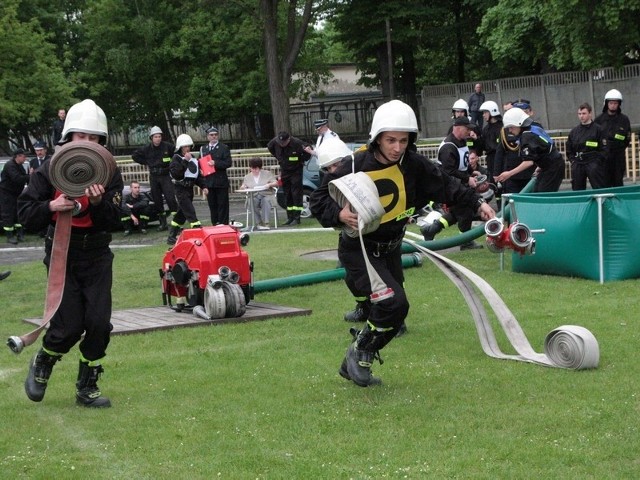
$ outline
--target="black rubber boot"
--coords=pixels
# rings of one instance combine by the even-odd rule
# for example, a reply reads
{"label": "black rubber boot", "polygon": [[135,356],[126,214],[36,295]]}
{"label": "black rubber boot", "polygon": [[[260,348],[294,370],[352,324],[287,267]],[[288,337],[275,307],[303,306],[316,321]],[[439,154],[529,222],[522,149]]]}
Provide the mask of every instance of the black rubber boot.
{"label": "black rubber boot", "polygon": [[[374,385],[379,385],[382,383],[381,379],[372,375],[371,368],[373,361],[377,358],[381,365],[383,362],[376,347],[377,342],[373,332],[366,325],[362,330],[358,332],[356,338],[349,346],[347,350],[342,364],[339,373],[343,377],[351,380],[357,385],[363,387]],[[346,369],[346,375],[343,374]],[[354,333],[352,329],[351,333]]]}
{"label": "black rubber boot", "polygon": [[298,210],[298,212],[294,212],[293,216],[293,220],[291,224],[292,225],[300,225],[301,223],[301,214]]}
{"label": "black rubber boot", "polygon": [[25,383],[25,392],[29,399],[35,402],[40,402],[44,397],[48,382],[52,372],[55,363],[61,359],[62,355],[50,355],[41,348],[34,356],[31,362],[28,374]]}
{"label": "black rubber boot", "polygon": [[25,238],[25,232],[23,227],[20,227],[16,229],[17,237],[17,241],[19,242],[23,242]]}
{"label": "black rubber boot", "polygon": [[164,231],[168,230],[168,228],[166,216],[164,213],[160,213],[158,218],[160,223],[160,224],[157,230],[160,231]]}
{"label": "black rubber boot", "polygon": [[288,219],[283,225],[288,226],[292,225],[295,220],[295,218],[293,212],[289,211],[287,211],[287,215]]}
{"label": "black rubber boot", "polygon": [[5,231],[7,238],[7,242],[12,244],[14,245],[18,243],[18,241],[17,236],[16,236],[14,231],[6,230]]}
{"label": "black rubber boot", "polygon": [[344,314],[344,320],[348,322],[363,322],[367,321],[370,313],[371,307],[371,303],[369,299],[362,301],[357,301],[355,308],[351,311]]}
{"label": "black rubber boot", "polygon": [[437,234],[443,230],[444,226],[440,221],[437,220],[427,226],[421,227],[420,230],[423,236],[425,241],[430,241],[434,239]]}
{"label": "black rubber boot", "polygon": [[167,240],[167,244],[169,245],[173,245],[176,243],[178,235],[180,234],[181,228],[180,226],[171,226]]}
{"label": "black rubber boot", "polygon": [[87,363],[80,361],[79,368],[78,379],[76,385],[76,403],[82,406],[96,408],[106,408],[111,407],[111,403],[108,398],[101,396],[101,392],[97,384],[99,377],[104,371],[102,365],[91,366]]}
{"label": "black rubber boot", "polygon": [[405,323],[403,322],[402,324],[395,335],[395,339],[396,338],[400,337],[408,333],[408,330]]}

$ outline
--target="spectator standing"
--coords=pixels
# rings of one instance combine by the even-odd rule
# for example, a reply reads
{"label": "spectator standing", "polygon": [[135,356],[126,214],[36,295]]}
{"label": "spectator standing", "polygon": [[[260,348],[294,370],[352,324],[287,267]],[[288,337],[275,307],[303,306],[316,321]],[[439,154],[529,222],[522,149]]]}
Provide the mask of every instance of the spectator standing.
{"label": "spectator standing", "polygon": [[159,126],[155,126],[150,129],[149,135],[150,143],[134,152],[131,158],[137,163],[148,167],[151,196],[159,219],[160,225],[157,231],[166,231],[168,227],[167,222],[167,215],[164,208],[164,201],[166,201],[170,214],[175,215],[178,205],[176,200],[174,186],[171,180],[169,169],[170,162],[173,155],[174,147],[171,143],[163,140],[163,133]]}
{"label": "spectator standing", "polygon": [[264,189],[258,192],[254,193],[252,197],[253,201],[252,209],[254,217],[253,221],[253,225],[257,225],[257,230],[266,230],[270,229],[269,222],[269,218],[273,205],[274,193],[274,189],[278,184],[277,179],[272,172],[264,169],[262,159],[258,157],[254,157],[249,160],[250,173],[245,176],[240,189],[253,189],[263,187]]}
{"label": "spectator standing", "polygon": [[204,181],[208,190],[207,199],[210,212],[211,220],[212,225],[229,224],[229,181],[227,173],[227,169],[232,166],[232,159],[229,147],[225,144],[219,141],[219,131],[216,127],[212,127],[207,130],[208,143],[200,148],[200,159],[209,155],[208,165],[213,168],[213,173],[209,174],[204,177]]}
{"label": "spectator standing", "polygon": [[140,183],[136,181],[132,181],[130,185],[130,192],[125,197],[123,201],[123,210],[124,214],[122,220],[125,229],[124,234],[126,236],[130,235],[133,231],[137,230],[142,234],[147,234],[146,229],[150,216],[153,212],[153,203],[147,192],[141,192],[141,188]]}
{"label": "spectator standing", "polygon": [[33,145],[35,157],[30,160],[29,165],[29,174],[31,174],[41,166],[48,158],[46,144],[41,141],[36,141]]}
{"label": "spectator standing", "polygon": [[52,130],[51,134],[52,142],[52,146],[55,147],[59,143],[61,139],[66,117],[66,110],[62,108],[58,110],[57,117],[54,121],[52,125]]}
{"label": "spectator standing", "polygon": [[603,128],[606,153],[606,173],[608,186],[612,187],[623,186],[623,181],[626,171],[626,149],[630,143],[631,137],[630,121],[628,117],[622,113],[621,107],[623,98],[621,92],[613,88],[606,93],[602,113],[596,118],[595,122]]}
{"label": "spectator standing", "polygon": [[[339,258],[346,271],[345,283],[355,297],[370,297],[374,293],[368,269],[372,268],[394,294],[372,300],[368,319],[347,349],[339,371],[342,377],[362,387],[381,384],[381,379],[372,376],[371,367],[374,360],[380,358],[379,352],[394,338],[407,317],[410,305],[403,286],[404,280],[401,264],[402,242],[410,213],[423,207],[431,200],[449,204],[463,203],[475,208],[484,220],[495,217],[495,213],[475,192],[448,175],[425,157],[416,153],[414,147],[418,130],[416,116],[410,106],[398,100],[393,100],[380,106],[373,117],[367,151],[355,153],[352,161],[341,162],[333,173],[326,172],[320,187],[311,195],[310,207],[313,214],[323,226],[343,229],[339,242],[338,251]],[[329,195],[329,183],[351,173],[365,172],[373,181],[377,196],[395,200],[386,206],[378,227],[355,238],[348,235],[344,229],[359,231],[359,217],[348,202],[342,206]]]}
{"label": "spectator standing", "polygon": [[[65,284],[60,305],[51,319],[40,349],[31,361],[25,387],[28,398],[36,403],[42,401],[54,365],[79,342],[80,359],[76,387],[76,403],[80,406],[102,408],[111,406],[110,400],[102,395],[97,383],[104,370],[101,364],[110,340],[112,304],[113,254],[109,247],[112,237],[109,231],[120,226],[123,181],[119,167],[105,185],[95,184],[86,188],[84,196],[73,199],[55,189],[50,180],[49,160],[33,174],[26,189],[19,199],[19,214],[26,227],[37,232],[49,224],[49,234],[45,242],[45,264],[49,270],[58,212],[69,212],[79,208],[79,213],[73,216],[66,265]],[[108,132],[106,117],[103,110],[91,100],[87,99],[72,106],[68,113],[60,143],[84,141],[106,144]],[[50,276],[62,273],[49,271]]]}
{"label": "spectator standing", "polygon": [[288,220],[283,225],[300,225],[300,216],[303,210],[303,171],[304,163],[308,161],[311,156],[305,149],[305,145],[300,139],[293,137],[286,131],[282,131],[268,143],[267,147],[269,151],[278,161],[280,168],[280,177],[285,197],[286,207]]}
{"label": "spectator standing", "polygon": [[22,225],[18,219],[17,201],[25,186],[29,180],[29,175],[25,169],[26,151],[20,148],[15,151],[11,159],[5,164],[0,176],[0,218],[2,222],[3,231],[7,238],[7,243],[16,244],[24,239],[24,230]]}
{"label": "spectator standing", "polygon": [[470,96],[468,102],[470,118],[471,122],[477,125],[481,130],[483,126],[483,117],[481,107],[485,100],[485,95],[482,91],[482,86],[480,83],[476,83],[474,88],[474,92]]}
{"label": "spectator standing", "polygon": [[566,153],[571,166],[572,190],[585,190],[588,179],[592,189],[603,188],[607,186],[603,145],[603,133],[601,127],[592,120],[592,108],[589,103],[584,103],[579,106],[578,111],[579,124],[570,131],[566,145]]}
{"label": "spectator standing", "polygon": [[314,125],[316,132],[318,136],[316,141],[315,148],[313,148],[310,146],[305,146],[305,151],[311,155],[318,157],[318,148],[322,145],[325,140],[340,140],[339,135],[330,129],[328,125],[329,121],[328,119],[318,119],[314,121]]}
{"label": "spectator standing", "polygon": [[191,154],[191,147],[193,147],[193,142],[190,136],[186,134],[180,134],[176,140],[176,152],[171,161],[170,167],[171,177],[175,185],[176,196],[179,207],[171,223],[171,228],[167,240],[167,244],[174,245],[185,221],[188,221],[190,228],[201,228],[201,223],[197,217],[193,203],[194,193],[194,186],[198,186],[202,188],[204,195],[208,194],[207,188],[203,177],[200,173],[198,160]]}
{"label": "spectator standing", "polygon": [[519,144],[519,155],[522,162],[512,170],[505,170],[495,178],[499,182],[504,182],[513,176],[535,164],[537,180],[533,192],[554,192],[559,189],[565,174],[565,163],[561,153],[556,148],[553,140],[544,129],[534,122],[531,116],[521,109],[514,106],[505,113],[503,119],[504,127],[508,129]]}

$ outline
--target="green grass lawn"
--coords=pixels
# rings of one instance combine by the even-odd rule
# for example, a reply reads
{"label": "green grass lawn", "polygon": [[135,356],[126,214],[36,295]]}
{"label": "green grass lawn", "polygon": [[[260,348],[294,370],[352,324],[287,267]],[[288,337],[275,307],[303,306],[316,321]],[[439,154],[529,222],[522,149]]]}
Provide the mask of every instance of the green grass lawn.
{"label": "green grass lawn", "polygon": [[[6,348],[0,352],[0,402],[1,414],[0,463],[3,478],[188,479],[303,479],[452,478],[469,479],[636,479],[640,471],[638,325],[640,280],[600,283],[589,280],[511,273],[509,257],[504,271],[500,271],[498,256],[485,250],[447,254],[487,280],[514,312],[535,350],[542,351],[545,334],[561,324],[578,324],[592,331],[600,343],[600,368],[588,371],[567,371],[518,362],[491,359],[483,354],[467,305],[454,285],[432,263],[406,270],[406,285],[411,305],[407,335],[393,341],[382,352],[385,363],[372,368],[385,381],[382,387],[360,388],[336,374],[350,338],[343,315],[354,303],[342,281],[260,293],[255,300],[312,309],[311,316],[172,330],[112,337],[100,386],[113,403],[112,409],[94,410],[75,407],[74,390],[78,353],[76,348],[55,367],[45,399],[39,404],[28,401],[22,388],[29,360],[41,342],[16,356]],[[335,247],[338,235],[333,232],[254,235],[246,248],[255,264],[256,281],[335,268],[335,261],[304,259],[300,254]],[[161,305],[161,293],[158,272],[166,245],[115,251],[114,309]],[[3,311],[0,338],[23,333],[29,328],[21,319],[42,315],[45,285],[45,269],[39,261],[14,266],[12,276],[0,283]],[[504,351],[510,352],[503,335],[497,332]]]}

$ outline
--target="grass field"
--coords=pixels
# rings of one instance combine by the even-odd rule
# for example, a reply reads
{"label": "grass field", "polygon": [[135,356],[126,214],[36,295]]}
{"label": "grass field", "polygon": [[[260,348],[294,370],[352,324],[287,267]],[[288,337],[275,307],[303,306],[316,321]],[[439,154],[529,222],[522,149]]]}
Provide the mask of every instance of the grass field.
{"label": "grass field", "polygon": [[[5,348],[0,355],[0,403],[1,413],[0,464],[3,478],[182,479],[306,479],[449,478],[470,479],[636,479],[640,470],[640,403],[637,314],[640,310],[640,280],[600,284],[589,280],[511,273],[509,257],[505,271],[499,271],[498,257],[485,250],[447,254],[487,280],[515,313],[535,350],[542,351],[545,334],[561,324],[578,324],[592,331],[600,343],[600,367],[592,371],[569,371],[489,358],[482,352],[469,310],[455,286],[432,263],[406,270],[406,285],[411,305],[407,335],[393,341],[382,352],[385,363],[372,368],[385,381],[382,387],[360,388],[336,374],[350,338],[342,314],[354,305],[342,281],[258,294],[257,301],[311,308],[311,316],[172,330],[112,337],[100,386],[113,403],[112,409],[92,410],[74,406],[74,390],[78,352],[75,348],[55,368],[44,401],[38,404],[29,401],[22,390],[29,360],[38,346],[30,347],[18,357]],[[300,254],[335,247],[337,236],[334,232],[254,235],[246,248],[255,264],[256,281],[334,268],[336,261],[303,259]],[[161,303],[158,271],[166,246],[160,245],[115,252],[114,309],[154,306]],[[14,266],[12,276],[0,283],[2,303],[1,339],[26,332],[22,319],[42,314],[45,285],[44,266],[38,261]]]}

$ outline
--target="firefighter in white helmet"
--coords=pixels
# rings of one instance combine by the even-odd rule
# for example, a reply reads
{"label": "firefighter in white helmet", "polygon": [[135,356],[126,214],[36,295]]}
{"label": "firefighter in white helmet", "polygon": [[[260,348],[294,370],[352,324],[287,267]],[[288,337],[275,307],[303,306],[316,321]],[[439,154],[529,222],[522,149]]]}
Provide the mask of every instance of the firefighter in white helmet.
{"label": "firefighter in white helmet", "polygon": [[626,115],[622,113],[621,107],[623,98],[621,92],[616,89],[611,89],[605,95],[602,113],[595,119],[595,123],[601,126],[604,132],[604,140],[606,140],[606,170],[605,174],[607,186],[614,187],[619,186],[623,186],[623,180],[626,170],[626,163],[625,152],[631,141],[631,135],[630,120]]}
{"label": "firefighter in white helmet", "polygon": [[153,126],[149,132],[149,137],[150,143],[136,150],[132,155],[132,159],[137,163],[146,166],[149,171],[149,180],[151,195],[160,224],[158,231],[167,231],[167,216],[164,205],[166,201],[170,214],[174,215],[178,208],[173,184],[170,177],[169,170],[170,162],[174,152],[174,147],[172,143],[163,140],[163,133],[161,128],[157,126]]}
{"label": "firefighter in white helmet", "polygon": [[[54,364],[78,342],[80,355],[79,372],[76,387],[76,403],[88,407],[110,407],[110,399],[102,396],[97,381],[103,370],[101,363],[110,340],[112,303],[111,296],[113,255],[109,247],[111,239],[110,230],[119,228],[122,215],[121,196],[124,184],[118,167],[107,185],[94,184],[87,188],[84,196],[73,199],[55,189],[50,182],[51,160],[45,160],[42,166],[31,175],[28,186],[19,199],[19,214],[21,222],[30,230],[39,231],[48,226],[45,242],[45,264],[49,269],[54,238],[58,233],[55,227],[59,212],[77,211],[72,218],[72,226],[68,249],[65,285],[60,305],[50,322],[40,349],[31,362],[25,388],[28,398],[35,402],[42,401]],[[91,100],[87,99],[74,105],[68,110],[60,144],[84,141],[106,144],[108,134],[107,121],[104,111]],[[50,278],[61,273],[49,271]]]}
{"label": "firefighter in white helmet", "polygon": [[401,245],[407,223],[413,214],[432,200],[449,204],[463,203],[474,207],[483,219],[494,218],[495,212],[475,192],[441,171],[435,164],[414,151],[418,128],[415,114],[410,106],[398,100],[393,100],[380,106],[374,114],[367,151],[355,152],[353,161],[341,161],[333,173],[325,173],[321,186],[311,196],[310,207],[313,214],[324,227],[348,228],[358,231],[358,215],[347,202],[342,208],[329,194],[329,183],[352,172],[365,172],[373,181],[385,212],[377,229],[362,236],[368,259],[379,276],[394,293],[392,298],[371,299],[372,287],[359,238],[354,238],[344,233],[340,236],[338,251],[339,258],[346,271],[345,282],[353,295],[367,300],[369,304],[368,319],[347,350],[339,371],[341,376],[363,387],[382,383],[370,373],[373,359],[379,358],[378,352],[392,340],[403,325],[409,309],[409,304],[403,285],[404,280],[401,259]]}
{"label": "firefighter in white helmet", "polygon": [[519,142],[519,156],[523,161],[513,169],[504,171],[495,177],[496,181],[503,183],[511,177],[532,166],[536,165],[536,182],[533,192],[554,192],[558,190],[565,175],[565,162],[563,156],[556,148],[553,140],[544,129],[534,122],[530,115],[520,108],[515,107],[508,110],[503,117],[504,128],[508,130]]}
{"label": "firefighter in white helmet", "polygon": [[352,150],[343,142],[339,139],[331,138],[322,143],[317,149],[316,151],[318,155],[318,165],[323,173],[332,173],[337,167],[340,161],[341,161],[346,157],[352,155]]}
{"label": "firefighter in white helmet", "polygon": [[178,210],[172,220],[167,240],[167,244],[174,245],[181,230],[184,223],[189,221],[189,228],[199,228],[202,226],[197,217],[193,203],[194,193],[194,186],[199,186],[204,194],[208,194],[204,178],[200,172],[198,161],[191,153],[191,149],[194,144],[192,138],[186,134],[181,134],[176,138],[175,152],[170,164],[170,174],[175,187],[175,192],[178,205]]}

